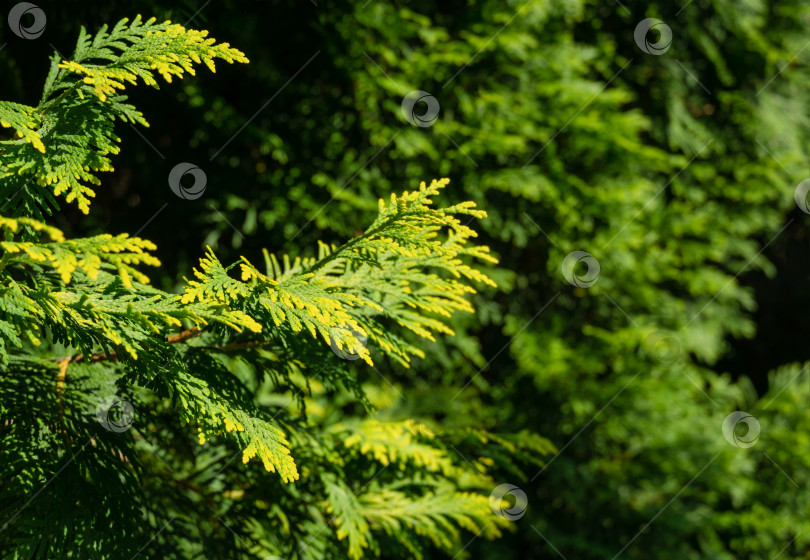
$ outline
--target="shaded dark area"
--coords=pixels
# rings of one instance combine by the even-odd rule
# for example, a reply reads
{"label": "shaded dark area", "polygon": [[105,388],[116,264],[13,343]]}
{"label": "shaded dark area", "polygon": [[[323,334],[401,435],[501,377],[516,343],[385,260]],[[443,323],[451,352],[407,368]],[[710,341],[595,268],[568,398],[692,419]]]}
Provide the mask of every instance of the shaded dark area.
{"label": "shaded dark area", "polygon": [[737,377],[744,375],[750,378],[761,396],[768,391],[768,373],[782,364],[804,361],[807,354],[807,335],[810,331],[810,294],[807,289],[810,278],[810,231],[804,218],[805,214],[796,209],[786,217],[789,223],[782,234],[762,253],[777,269],[774,276],[770,278],[758,271],[743,275],[743,284],[754,290],[758,308],[753,316],[758,331],[752,340],[729,340],[730,350],[716,366],[719,371],[728,371]]}

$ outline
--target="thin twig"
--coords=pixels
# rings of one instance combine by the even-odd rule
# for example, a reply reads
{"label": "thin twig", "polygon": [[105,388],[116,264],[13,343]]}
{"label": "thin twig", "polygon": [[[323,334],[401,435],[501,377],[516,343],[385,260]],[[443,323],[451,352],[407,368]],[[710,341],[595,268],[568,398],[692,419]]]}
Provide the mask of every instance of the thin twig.
{"label": "thin twig", "polygon": [[[117,361],[117,355],[113,352],[107,353],[103,352],[99,352],[86,357],[82,354],[78,354],[71,357],[55,360],[61,364],[70,362],[77,363],[83,362],[94,363],[101,361]],[[203,331],[197,327],[193,327],[177,334],[168,337],[167,342],[172,344],[183,342],[187,340],[201,335]],[[66,369],[66,365],[60,366]]]}
{"label": "thin twig", "polygon": [[57,401],[61,404],[61,396],[63,392],[64,388],[66,375],[68,366],[71,361],[71,357],[67,357],[59,361],[59,371],[57,375]]}

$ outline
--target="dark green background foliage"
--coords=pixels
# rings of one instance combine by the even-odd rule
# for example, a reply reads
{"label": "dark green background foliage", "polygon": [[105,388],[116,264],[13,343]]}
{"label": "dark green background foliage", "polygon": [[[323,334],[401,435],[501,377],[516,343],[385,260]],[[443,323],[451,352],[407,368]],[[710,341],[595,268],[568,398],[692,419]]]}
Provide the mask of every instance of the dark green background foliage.
{"label": "dark green background foliage", "polygon": [[[211,0],[190,24],[243,50],[252,62],[163,87],[161,95],[142,87],[130,97],[153,125],[148,129],[119,126],[123,147],[89,217],[72,210],[55,218],[70,235],[135,232],[156,242],[164,266],[156,284],[171,290],[210,244],[224,261],[257,256],[260,246],[295,253],[321,239],[337,241],[354,235],[374,219],[377,199],[434,177],[452,178],[444,198],[476,201],[490,216],[475,227],[502,260],[493,275],[500,287],[475,296],[479,314],[457,319],[458,336],[445,339],[411,370],[392,369],[389,378],[406,396],[398,414],[434,418],[447,427],[478,426],[506,433],[529,429],[551,440],[560,451],[540,473],[527,468],[525,480],[503,475],[527,493],[530,507],[513,532],[496,541],[473,540],[466,551],[476,558],[636,558],[810,558],[810,376],[801,368],[807,359],[810,220],[793,202],[794,187],[810,173],[810,4],[802,0],[705,0],[667,2],[516,0],[257,2]],[[48,14],[47,32],[37,41],[22,41],[2,29],[7,46],[0,54],[0,99],[35,102],[52,50],[70,51],[80,23],[91,29],[138,13],[183,23],[204,4],[186,2],[42,3]],[[195,162],[208,174],[207,191],[196,201],[179,200],[166,186],[168,171],[180,161]],[[720,432],[723,419],[738,408],[758,417],[763,435],[750,450],[731,447]],[[661,19],[672,28],[672,47],[662,56],[646,55],[634,42],[633,29],[645,16]],[[586,290],[567,284],[559,267],[573,250],[589,251],[602,266],[598,282]],[[408,125],[400,111],[401,98],[414,89],[432,93],[442,108],[434,127]]]}

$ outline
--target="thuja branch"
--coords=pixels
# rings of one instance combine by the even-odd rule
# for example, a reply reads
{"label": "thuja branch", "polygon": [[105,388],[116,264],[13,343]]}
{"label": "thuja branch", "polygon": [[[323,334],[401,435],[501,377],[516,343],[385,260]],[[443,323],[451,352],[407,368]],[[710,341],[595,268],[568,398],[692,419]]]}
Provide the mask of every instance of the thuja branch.
{"label": "thuja branch", "polygon": [[[88,357],[81,353],[71,357],[67,357],[62,359],[54,360],[60,363],[60,379],[64,378],[62,371],[67,369],[67,364],[72,363],[78,363],[83,362],[94,363],[102,361],[117,361],[117,355],[113,352],[108,353],[102,352],[92,354]],[[176,334],[168,337],[167,342],[171,344],[181,343],[201,335],[204,331],[196,326]]]}
{"label": "thuja branch", "polygon": [[[65,374],[69,363],[80,363],[82,362],[93,363],[104,361],[117,361],[117,355],[113,352],[108,353],[100,352],[86,356],[80,353],[76,355],[53,360],[60,364],[60,370],[58,378],[58,386],[61,388],[64,382]],[[258,347],[266,345],[271,341],[261,340],[251,341],[235,342],[222,345],[211,346],[206,348],[214,349],[218,351],[234,351]],[[171,344],[178,344],[200,336],[204,333],[204,329],[193,327],[177,334],[168,337],[167,342]]]}

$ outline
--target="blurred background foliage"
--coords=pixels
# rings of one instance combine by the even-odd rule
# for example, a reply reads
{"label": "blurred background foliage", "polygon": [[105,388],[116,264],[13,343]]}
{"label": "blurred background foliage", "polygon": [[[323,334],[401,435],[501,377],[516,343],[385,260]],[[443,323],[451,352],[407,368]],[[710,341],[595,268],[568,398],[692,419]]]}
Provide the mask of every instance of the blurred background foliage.
{"label": "blurred background foliage", "polygon": [[[19,39],[2,29],[0,99],[35,103],[52,49],[69,54],[80,22],[90,29],[137,13],[194,25],[243,50],[252,62],[163,87],[163,95],[138,89],[131,97],[152,124],[148,130],[119,125],[123,147],[89,217],[71,209],[55,219],[70,235],[134,232],[157,242],[165,276],[154,281],[171,290],[210,244],[224,261],[258,257],[260,249],[313,254],[315,239],[338,242],[357,234],[376,214],[376,199],[438,176],[453,179],[444,196],[455,201],[473,199],[490,213],[479,233],[500,257],[496,289],[477,296],[478,316],[457,319],[457,336],[444,341],[410,371],[384,366],[383,373],[401,395],[380,413],[397,418],[430,418],[449,429],[474,425],[501,432],[531,430],[551,440],[560,452],[522,480],[503,474],[528,494],[529,509],[512,533],[493,543],[474,538],[465,551],[475,558],[523,558],[528,550],[542,558],[810,558],[810,376],[803,365],[807,359],[810,218],[796,207],[793,189],[810,171],[810,4],[804,0],[689,0],[644,2],[575,0],[142,1],[102,3],[41,2],[49,17],[45,34],[35,42]],[[174,197],[165,180],[171,167],[184,160],[199,165],[207,175],[206,195],[191,202]],[[725,416],[738,409],[753,413],[763,427],[759,442],[749,450],[732,447],[720,431]],[[413,127],[402,117],[400,102],[413,89],[434,94],[442,110],[432,127]],[[567,284],[559,267],[574,249],[590,252],[602,267],[597,283],[586,289]],[[660,18],[672,29],[672,46],[658,57],[636,46],[633,30],[646,17]],[[382,392],[395,390],[377,377]]]}

